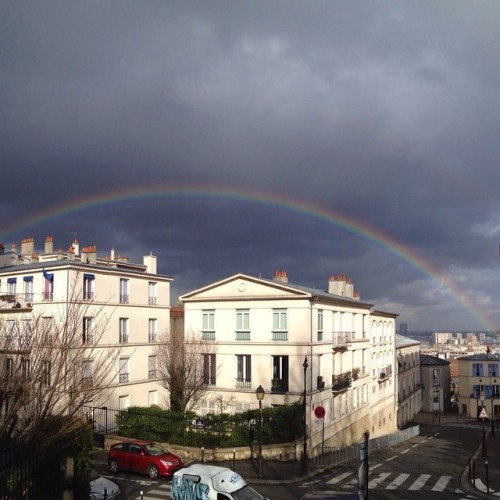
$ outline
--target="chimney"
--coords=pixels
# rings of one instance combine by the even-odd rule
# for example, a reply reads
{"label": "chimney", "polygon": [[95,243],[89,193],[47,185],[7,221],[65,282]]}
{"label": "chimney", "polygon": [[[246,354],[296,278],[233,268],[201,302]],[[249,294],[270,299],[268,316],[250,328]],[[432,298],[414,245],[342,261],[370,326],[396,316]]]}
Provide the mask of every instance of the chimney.
{"label": "chimney", "polygon": [[360,292],[358,291],[354,291],[353,296],[354,299],[359,300],[361,299],[360,294]]}
{"label": "chimney", "polygon": [[72,245],[73,245],[75,255],[78,256],[80,254],[79,243],[77,239],[75,238]]}
{"label": "chimney", "polygon": [[328,292],[335,295],[346,296],[346,276],[343,274],[338,274],[337,276],[331,275],[329,278],[329,283]]}
{"label": "chimney", "polygon": [[11,246],[11,250],[13,253],[17,253],[17,245],[14,243],[12,243]]}
{"label": "chimney", "polygon": [[0,243],[0,255],[3,255],[5,252],[5,247],[3,243]]}
{"label": "chimney", "polygon": [[287,274],[285,270],[276,270],[273,277],[273,281],[283,283],[288,283],[288,278]]}
{"label": "chimney", "polygon": [[353,298],[354,290],[354,286],[351,278],[347,278],[346,283],[346,296],[350,298]]}
{"label": "chimney", "polygon": [[75,257],[74,252],[74,247],[71,245],[68,249],[68,260],[69,260],[73,261]]}
{"label": "chimney", "polygon": [[150,255],[146,256],[143,257],[143,263],[146,267],[146,272],[152,274],[157,274],[157,257],[150,253]]}
{"label": "chimney", "polygon": [[45,241],[45,254],[52,254],[54,250],[53,249],[53,236],[46,236]]}
{"label": "chimney", "polygon": [[[90,245],[88,246],[84,246],[82,250],[82,262],[85,262],[95,264],[97,259],[96,250],[96,246],[94,245]],[[75,255],[77,255],[77,252],[75,248]]]}
{"label": "chimney", "polygon": [[110,260],[114,261],[115,259],[115,251],[113,246],[111,249],[110,256]]}
{"label": "chimney", "polygon": [[31,236],[30,238],[26,238],[22,240],[21,245],[21,254],[24,255],[31,255],[34,251],[34,240]]}

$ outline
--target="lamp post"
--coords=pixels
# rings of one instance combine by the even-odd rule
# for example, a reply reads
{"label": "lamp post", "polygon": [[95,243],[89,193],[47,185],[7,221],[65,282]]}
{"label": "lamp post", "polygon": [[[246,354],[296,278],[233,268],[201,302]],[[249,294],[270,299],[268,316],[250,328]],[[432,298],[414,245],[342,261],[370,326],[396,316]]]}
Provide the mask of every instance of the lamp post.
{"label": "lamp post", "polygon": [[262,402],[265,395],[265,391],[260,384],[256,391],[256,396],[259,403],[259,438],[258,461],[258,473],[260,479],[262,476],[262,430],[263,419],[262,418]]}
{"label": "lamp post", "polygon": [[303,432],[304,436],[303,447],[303,471],[305,472],[307,469],[307,416],[306,393],[306,376],[308,365],[308,361],[306,356],[303,363],[304,379],[303,403],[303,407],[304,427]]}
{"label": "lamp post", "polygon": [[494,395],[492,391],[491,398],[491,434],[493,437],[495,433],[494,424]]}

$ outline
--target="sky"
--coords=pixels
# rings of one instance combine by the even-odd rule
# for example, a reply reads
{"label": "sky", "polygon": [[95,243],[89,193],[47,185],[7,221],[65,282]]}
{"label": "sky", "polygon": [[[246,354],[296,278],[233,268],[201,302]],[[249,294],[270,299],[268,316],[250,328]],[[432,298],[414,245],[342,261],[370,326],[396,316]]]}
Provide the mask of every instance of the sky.
{"label": "sky", "polygon": [[99,256],[111,250],[137,263],[150,252],[157,256],[159,272],[173,277],[171,302],[175,304],[179,295],[240,272],[271,279],[276,270],[285,270],[291,283],[327,290],[329,275],[346,274],[363,300],[393,314],[412,331],[479,331],[500,328],[500,167],[500,47],[498,43],[499,1],[292,1],[205,0],[48,2],[4,0],[0,4],[0,240],[6,247],[32,236],[41,252],[45,236],[53,234],[56,248],[68,249],[75,235],[81,245],[96,245]]}

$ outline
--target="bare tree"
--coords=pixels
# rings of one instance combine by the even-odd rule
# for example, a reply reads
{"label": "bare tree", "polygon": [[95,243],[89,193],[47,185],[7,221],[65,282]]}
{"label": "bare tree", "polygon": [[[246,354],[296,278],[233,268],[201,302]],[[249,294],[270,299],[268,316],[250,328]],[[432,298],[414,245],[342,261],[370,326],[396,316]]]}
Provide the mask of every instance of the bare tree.
{"label": "bare tree", "polygon": [[[82,415],[83,406],[99,403],[105,396],[110,376],[115,373],[120,347],[102,343],[109,320],[105,313],[105,305],[82,301],[81,289],[74,284],[80,281],[77,276],[66,300],[48,307],[16,308],[1,312],[0,322],[0,442],[7,443],[13,442],[36,443],[38,447],[49,448],[53,440],[64,435],[71,436],[72,431],[81,425],[73,418],[65,418]],[[49,419],[59,421],[62,425],[52,435],[46,431]]]}
{"label": "bare tree", "polygon": [[216,356],[217,346],[215,340],[205,340],[202,334],[189,333],[185,335],[181,326],[174,326],[170,331],[161,336],[156,347],[159,377],[163,386],[170,392],[171,406],[172,411],[183,412],[194,409],[206,393],[210,385],[214,385],[217,370],[216,365]]}

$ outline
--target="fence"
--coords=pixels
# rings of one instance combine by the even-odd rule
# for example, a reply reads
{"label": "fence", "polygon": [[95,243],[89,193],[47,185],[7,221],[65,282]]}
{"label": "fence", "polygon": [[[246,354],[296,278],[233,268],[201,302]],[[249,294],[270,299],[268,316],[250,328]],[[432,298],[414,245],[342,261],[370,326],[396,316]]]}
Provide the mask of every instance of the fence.
{"label": "fence", "polygon": [[32,492],[32,474],[33,464],[30,459],[22,456],[18,453],[4,448],[0,452],[0,499],[7,499],[14,498],[20,500],[29,500],[35,497]]}
{"label": "fence", "polygon": [[[324,447],[321,445],[316,446],[313,452],[315,455],[313,459],[314,465],[319,466],[326,466],[347,465],[355,463],[360,461],[360,443],[339,449],[338,448]],[[419,435],[420,433],[420,426],[416,425],[399,431],[395,433],[383,436],[369,440],[368,451],[369,455],[397,445]]]}

